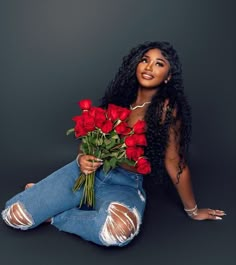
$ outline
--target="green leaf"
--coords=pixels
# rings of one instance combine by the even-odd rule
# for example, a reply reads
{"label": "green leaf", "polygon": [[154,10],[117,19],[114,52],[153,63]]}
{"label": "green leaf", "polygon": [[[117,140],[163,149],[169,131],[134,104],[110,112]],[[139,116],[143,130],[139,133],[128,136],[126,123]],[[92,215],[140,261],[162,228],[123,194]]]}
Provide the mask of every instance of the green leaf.
{"label": "green leaf", "polygon": [[112,156],[110,155],[112,154],[108,153],[104,154],[106,153],[102,153],[100,157],[102,159],[106,159]]}
{"label": "green leaf", "polygon": [[113,130],[112,133],[111,131],[109,135],[112,137],[110,138],[117,139],[121,137],[116,133],[117,132]]}
{"label": "green leaf", "polygon": [[120,158],[125,157],[125,151],[121,152],[117,157],[118,159],[122,159]]}
{"label": "green leaf", "polygon": [[119,162],[121,163],[125,163],[129,165],[130,166],[135,166],[135,161],[132,161],[126,158],[121,159]]}
{"label": "green leaf", "polygon": [[101,146],[103,143],[103,139],[101,138],[96,138],[95,144],[98,146]]}
{"label": "green leaf", "polygon": [[86,144],[82,143],[80,149],[81,147],[81,149],[84,154],[88,154],[89,153],[89,149],[87,143]]}
{"label": "green leaf", "polygon": [[87,144],[88,143],[87,138],[88,137],[84,138],[83,136],[82,141],[82,143]]}
{"label": "green leaf", "polygon": [[100,156],[100,150],[98,149],[97,148],[94,152],[94,156],[99,158]]}
{"label": "green leaf", "polygon": [[121,139],[119,138],[117,138],[116,141],[117,144],[120,144],[121,143]]}
{"label": "green leaf", "polygon": [[115,134],[110,137],[113,139],[119,139],[119,136],[116,134]]}
{"label": "green leaf", "polygon": [[106,154],[110,154],[110,151],[105,149],[106,148],[101,148],[101,154],[108,155]]}
{"label": "green leaf", "polygon": [[117,159],[119,152],[111,152],[110,155],[112,157],[116,157]]}
{"label": "green leaf", "polygon": [[106,138],[104,141],[105,145],[109,145],[111,142],[111,140]]}
{"label": "green leaf", "polygon": [[74,191],[72,192],[75,192],[81,188],[85,182],[86,177],[85,174],[82,173],[77,179],[74,185],[72,190]]}
{"label": "green leaf", "polygon": [[66,134],[67,136],[73,132],[74,132],[74,128],[70,128],[72,129],[68,129],[66,132]]}
{"label": "green leaf", "polygon": [[110,160],[110,166],[113,168],[115,168],[117,161],[118,160],[114,157],[113,156]]}
{"label": "green leaf", "polygon": [[106,174],[107,174],[111,167],[109,161],[107,160],[105,160],[103,165],[103,169]]}
{"label": "green leaf", "polygon": [[111,143],[106,146],[106,149],[110,149],[116,145],[116,141],[113,139],[111,139]]}

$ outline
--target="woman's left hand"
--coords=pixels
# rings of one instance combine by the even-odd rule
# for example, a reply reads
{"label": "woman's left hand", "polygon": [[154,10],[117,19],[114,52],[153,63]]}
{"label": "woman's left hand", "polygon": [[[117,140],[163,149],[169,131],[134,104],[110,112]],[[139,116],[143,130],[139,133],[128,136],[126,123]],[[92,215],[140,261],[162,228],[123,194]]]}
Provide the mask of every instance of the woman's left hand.
{"label": "woman's left hand", "polygon": [[222,217],[226,215],[226,213],[224,211],[220,210],[214,210],[209,208],[207,209],[198,209],[198,210],[196,215],[192,215],[191,218],[195,220],[222,220]]}

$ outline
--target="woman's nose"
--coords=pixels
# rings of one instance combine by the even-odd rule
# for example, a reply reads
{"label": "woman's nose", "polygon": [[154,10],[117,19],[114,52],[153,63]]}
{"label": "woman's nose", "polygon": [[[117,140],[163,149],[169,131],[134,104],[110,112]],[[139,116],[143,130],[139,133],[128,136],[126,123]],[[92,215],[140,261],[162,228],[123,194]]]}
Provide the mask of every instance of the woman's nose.
{"label": "woman's nose", "polygon": [[145,69],[149,71],[152,71],[153,69],[153,62],[150,62],[146,65]]}

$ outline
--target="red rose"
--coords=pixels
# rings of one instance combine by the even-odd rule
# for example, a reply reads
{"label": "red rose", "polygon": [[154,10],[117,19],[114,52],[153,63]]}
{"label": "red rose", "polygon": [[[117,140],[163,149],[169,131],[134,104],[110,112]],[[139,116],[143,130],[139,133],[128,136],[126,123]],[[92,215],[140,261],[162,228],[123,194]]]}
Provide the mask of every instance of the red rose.
{"label": "red rose", "polygon": [[143,148],[139,147],[127,147],[126,150],[126,157],[131,160],[137,161],[141,155],[142,156],[144,153],[144,152]]}
{"label": "red rose", "polygon": [[130,133],[131,129],[126,122],[121,122],[115,127],[115,131],[119,134],[121,134],[126,135]]}
{"label": "red rose", "polygon": [[106,134],[110,132],[113,128],[113,124],[110,120],[106,120],[101,127],[102,132]]}
{"label": "red rose", "polygon": [[87,130],[85,130],[83,123],[84,120],[82,116],[81,115],[79,116],[75,116],[71,119],[76,122],[74,129],[75,133],[75,135],[77,138],[81,136],[83,136],[87,134]]}
{"label": "red rose", "polygon": [[149,174],[151,171],[151,167],[150,162],[146,159],[142,157],[140,158],[139,158],[136,164],[136,166],[138,173],[143,174]]}
{"label": "red rose", "polygon": [[119,115],[119,109],[118,109],[119,107],[113,104],[108,104],[107,114],[108,118],[112,120],[112,121],[116,121],[118,119]]}
{"label": "red rose", "polygon": [[132,136],[127,136],[125,139],[125,145],[129,147],[133,147],[136,146],[136,135],[130,135]]}
{"label": "red rose", "polygon": [[87,130],[88,132],[91,131],[95,130],[95,121],[93,116],[92,118],[91,114],[90,116],[88,112],[83,112],[82,116],[83,118],[83,125],[86,131]]}
{"label": "red rose", "polygon": [[146,122],[142,120],[138,120],[133,127],[134,133],[138,134],[142,134],[143,133],[146,131]]}
{"label": "red rose", "polygon": [[77,123],[78,122],[83,122],[83,119],[81,115],[77,115],[79,116],[75,116],[71,119]]}
{"label": "red rose", "polygon": [[76,129],[75,127],[75,137],[78,138],[86,135],[87,133],[87,131],[83,130],[85,129],[81,127],[77,127]]}
{"label": "red rose", "polygon": [[84,110],[89,110],[90,109],[92,105],[92,101],[89,99],[85,99],[78,102],[78,103],[81,109]]}
{"label": "red rose", "polygon": [[119,119],[122,121],[126,120],[130,114],[131,112],[131,110],[125,108],[121,108],[119,114]]}
{"label": "red rose", "polygon": [[135,134],[135,140],[137,145],[146,146],[147,146],[147,142],[145,134]]}
{"label": "red rose", "polygon": [[76,124],[74,128],[75,132],[75,135],[78,139],[78,137],[85,136],[87,134],[87,130],[84,128],[83,123],[83,118],[81,116],[77,116],[77,119]]}
{"label": "red rose", "polygon": [[97,113],[95,117],[95,126],[99,128],[101,128],[104,123],[107,119],[106,118],[105,113]]}
{"label": "red rose", "polygon": [[89,113],[92,117],[96,117],[96,115],[104,114],[105,116],[105,110],[99,107],[92,107],[89,109]]}
{"label": "red rose", "polygon": [[113,121],[119,120],[124,121],[127,119],[131,112],[131,110],[112,104],[108,104],[107,114],[108,118],[109,118]]}

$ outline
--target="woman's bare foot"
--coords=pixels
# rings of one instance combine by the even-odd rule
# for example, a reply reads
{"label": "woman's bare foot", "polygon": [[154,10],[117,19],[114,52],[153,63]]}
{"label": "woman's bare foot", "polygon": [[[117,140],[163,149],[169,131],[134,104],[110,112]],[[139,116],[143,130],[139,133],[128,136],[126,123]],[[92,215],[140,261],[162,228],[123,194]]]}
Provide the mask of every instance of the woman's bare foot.
{"label": "woman's bare foot", "polygon": [[34,183],[29,183],[25,185],[25,190],[33,186],[34,185],[36,184]]}
{"label": "woman's bare foot", "polygon": [[[25,190],[33,186],[34,185],[36,184],[34,183],[29,183],[25,185]],[[48,223],[51,223],[51,217],[50,219],[48,219],[44,222]]]}

